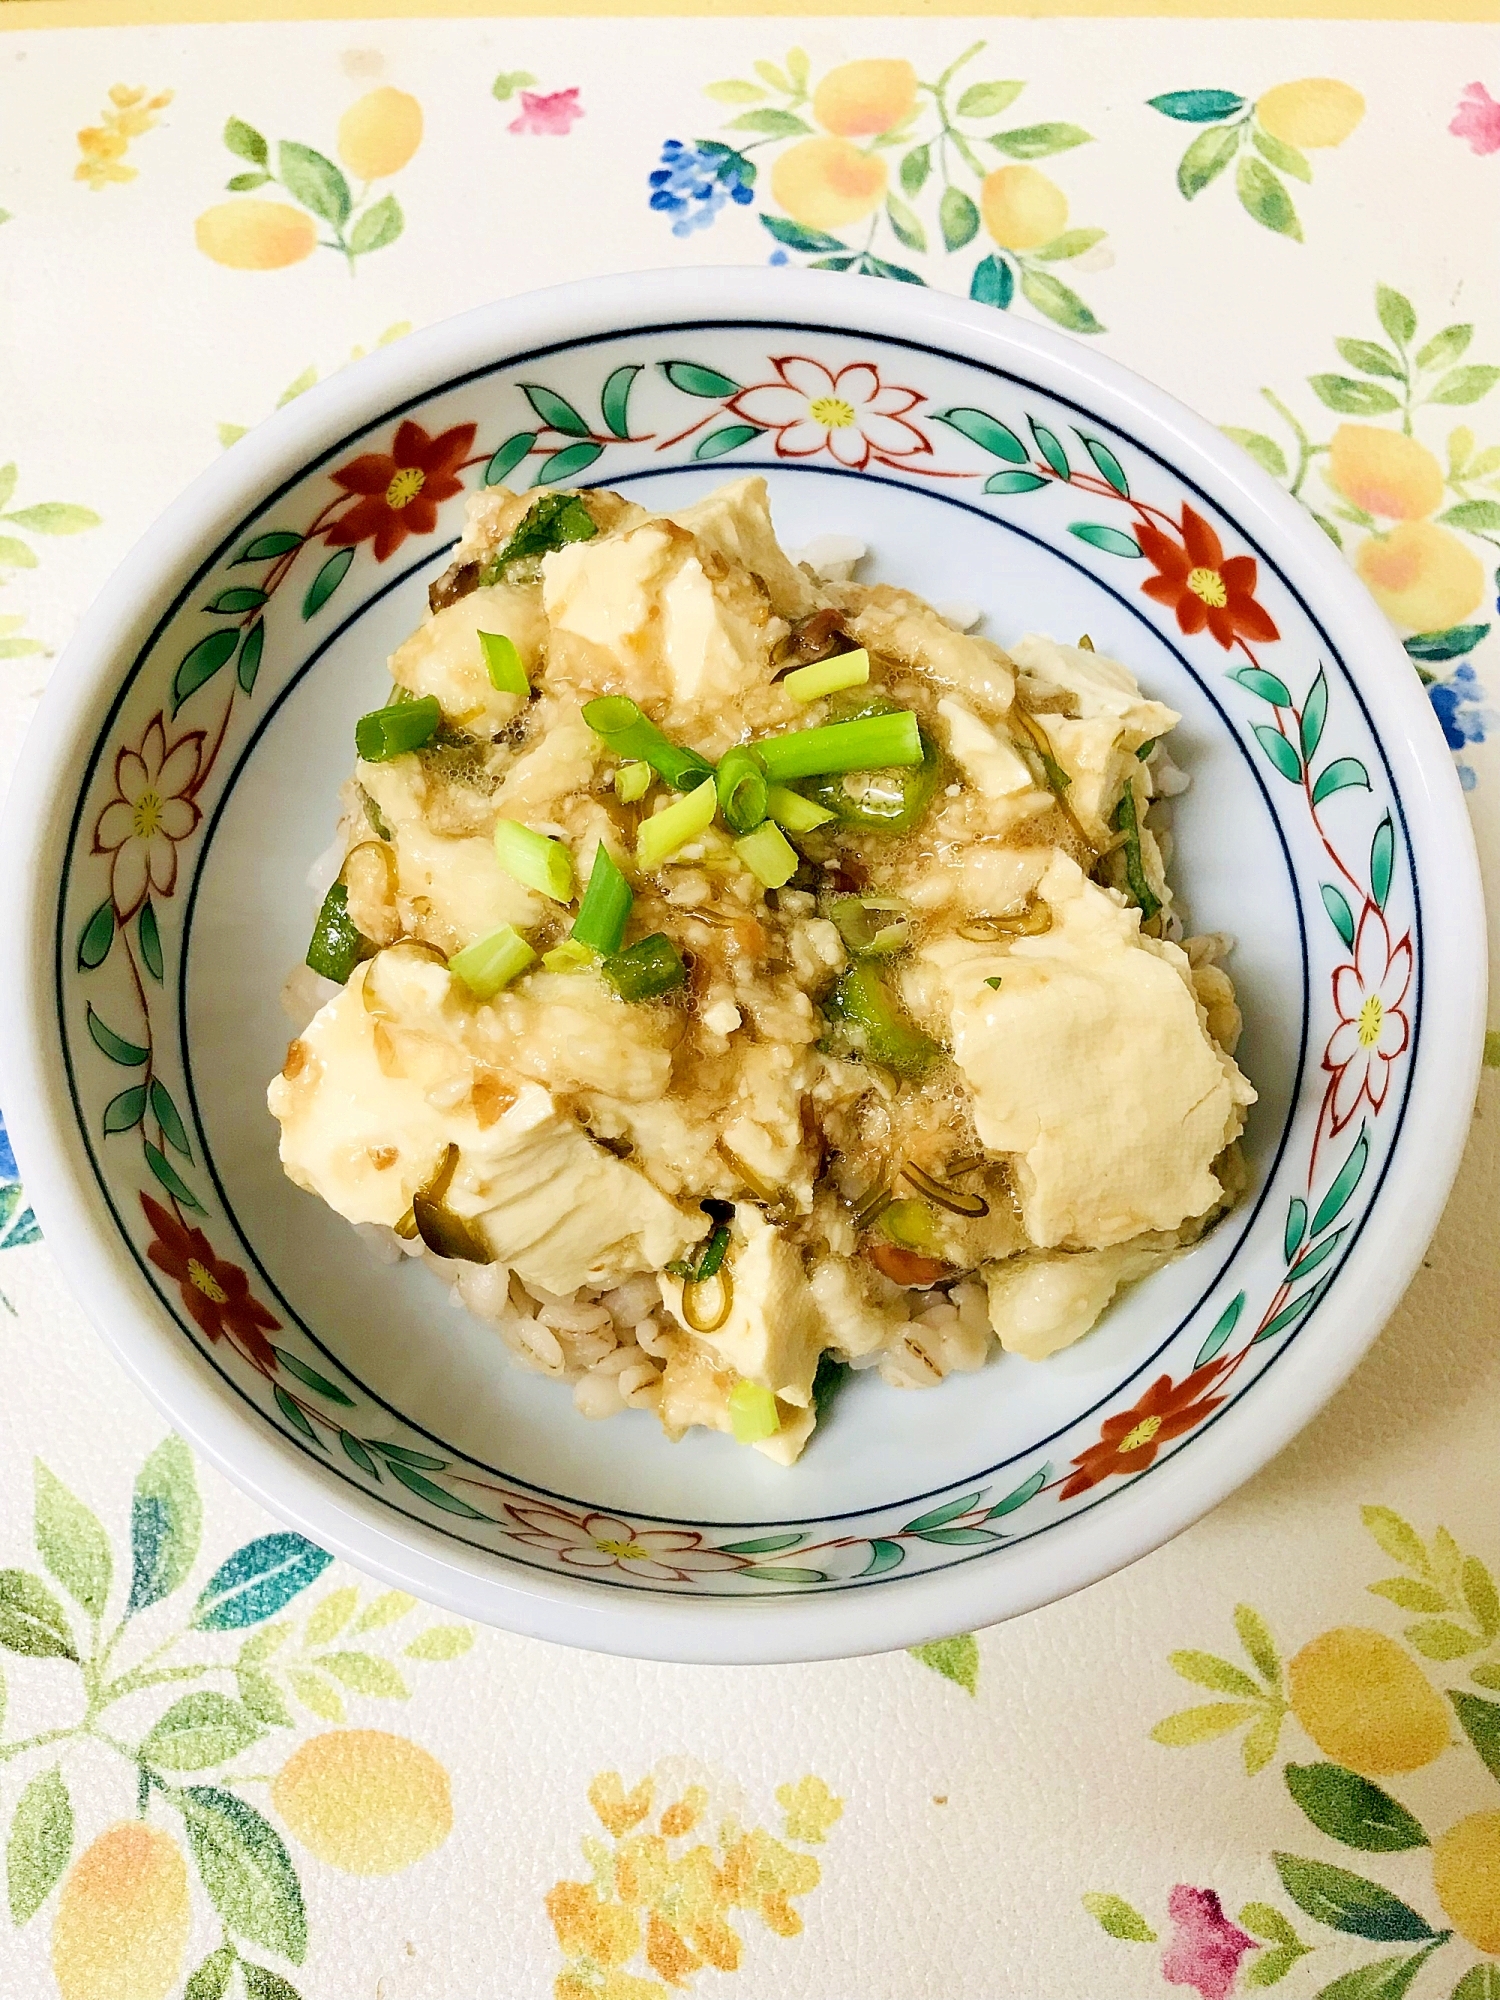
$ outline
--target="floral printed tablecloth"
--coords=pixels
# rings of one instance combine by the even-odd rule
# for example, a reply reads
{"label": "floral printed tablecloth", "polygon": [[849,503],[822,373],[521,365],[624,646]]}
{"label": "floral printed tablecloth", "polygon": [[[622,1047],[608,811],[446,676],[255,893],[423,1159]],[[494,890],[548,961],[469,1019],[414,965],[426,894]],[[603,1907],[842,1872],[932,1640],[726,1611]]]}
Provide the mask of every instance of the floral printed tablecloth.
{"label": "floral printed tablecloth", "polygon": [[[981,1999],[1281,1991],[1304,2000],[1500,2000],[1500,1532],[1496,1079],[1486,1074],[1458,1191],[1412,1292],[1357,1377],[1293,1447],[1210,1519],[1134,1569],[1027,1620],[891,1657],[779,1670],[668,1669],[567,1652],[465,1626],[333,1563],[206,1470],[119,1377],[81,1320],[0,1140],[0,1831],[6,1850],[0,1986],[7,2000],[360,2000]],[[395,19],[79,26],[80,7],[0,5],[0,746],[8,776],[54,659],[91,595],[156,511],[249,425],[368,347],[485,298],[602,270],[708,261],[798,264],[938,286],[1065,328],[1169,385],[1230,433],[1316,515],[1388,612],[1441,720],[1475,816],[1491,887],[1500,882],[1496,560],[1500,560],[1500,37],[1460,23],[986,18]]]}

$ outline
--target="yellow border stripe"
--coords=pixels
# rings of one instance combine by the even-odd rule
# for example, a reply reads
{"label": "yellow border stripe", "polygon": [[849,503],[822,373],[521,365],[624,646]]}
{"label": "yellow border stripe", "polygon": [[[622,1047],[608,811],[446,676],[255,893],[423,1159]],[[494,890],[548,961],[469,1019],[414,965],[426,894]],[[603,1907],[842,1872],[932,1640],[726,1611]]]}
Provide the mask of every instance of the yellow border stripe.
{"label": "yellow border stripe", "polygon": [[582,17],[697,18],[893,16],[931,20],[964,17],[1047,17],[1280,19],[1500,23],[1500,0],[819,0],[811,9],[800,0],[637,0],[439,0],[0,0],[0,30],[344,19],[520,18],[533,20]]}

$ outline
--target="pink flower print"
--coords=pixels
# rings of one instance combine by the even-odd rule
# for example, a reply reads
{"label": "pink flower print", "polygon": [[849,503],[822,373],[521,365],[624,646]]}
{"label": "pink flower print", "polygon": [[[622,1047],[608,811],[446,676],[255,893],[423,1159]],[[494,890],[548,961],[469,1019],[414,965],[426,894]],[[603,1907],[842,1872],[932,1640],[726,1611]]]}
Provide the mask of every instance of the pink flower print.
{"label": "pink flower print", "polygon": [[1412,976],[1413,956],[1409,935],[1392,945],[1384,916],[1372,902],[1364,907],[1355,941],[1354,961],[1339,967],[1333,977],[1333,997],[1339,1020],[1324,1053],[1323,1066],[1330,1074],[1331,1130],[1336,1133],[1349,1123],[1363,1100],[1378,1114],[1386,1098],[1391,1064],[1405,1052],[1410,1038],[1410,1025],[1403,1006]]}
{"label": "pink flower print", "polygon": [[115,796],[105,805],[94,830],[93,853],[111,855],[111,891],[119,923],[127,922],[151,892],[168,899],[174,893],[177,876],[177,846],[195,830],[201,816],[193,797],[199,775],[204,732],[193,729],[168,745],[160,712],[149,723],[137,749],[122,748],[116,757]]}
{"label": "pink flower print", "polygon": [[1488,155],[1500,151],[1500,104],[1490,94],[1482,82],[1475,81],[1464,88],[1461,100],[1448,129],[1454,136],[1467,140],[1476,155]]}
{"label": "pink flower print", "polygon": [[1204,2000],[1227,2000],[1236,1978],[1240,1960],[1247,1951],[1258,1949],[1257,1941],[1226,1917],[1217,1892],[1178,1883],[1170,1893],[1167,1909],[1174,1931],[1162,1958],[1162,1976],[1167,1983],[1194,1987]]}
{"label": "pink flower print", "polygon": [[887,461],[932,451],[927,438],[904,417],[921,399],[918,391],[883,383],[876,369],[868,363],[849,364],[835,375],[819,361],[804,356],[772,357],[778,380],[742,388],[726,406],[753,424],[774,433],[777,456],[802,459],[825,451],[850,469],[862,469],[872,460]]}
{"label": "pink flower print", "polygon": [[508,126],[509,132],[524,135],[566,136],[577,119],[584,115],[584,109],[579,101],[579,89],[575,87],[550,93],[539,93],[523,89],[520,93],[521,112]]}
{"label": "pink flower print", "polygon": [[651,1582],[686,1582],[693,1573],[739,1569],[741,1562],[712,1548],[695,1529],[640,1529],[616,1517],[594,1512],[578,1516],[544,1502],[506,1501],[506,1512],[517,1525],[512,1531],[516,1540],[554,1553],[567,1567],[590,1571],[617,1570]]}

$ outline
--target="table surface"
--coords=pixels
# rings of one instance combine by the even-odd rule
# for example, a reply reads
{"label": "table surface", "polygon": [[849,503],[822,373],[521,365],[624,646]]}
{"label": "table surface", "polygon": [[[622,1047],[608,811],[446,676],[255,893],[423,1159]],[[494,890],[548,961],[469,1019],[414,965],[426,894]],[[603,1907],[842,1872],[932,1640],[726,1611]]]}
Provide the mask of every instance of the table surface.
{"label": "table surface", "polygon": [[[665,2000],[679,1991],[744,2000],[1085,2000],[1190,1989],[1210,2000],[1262,1986],[1335,2000],[1500,2000],[1500,1472],[1495,1447],[1500,1092],[1486,1072],[1457,1191],[1411,1292],[1351,1384],[1275,1464],[1188,1534],[1116,1578],[1011,1625],[904,1654],[803,1668],[720,1670],[635,1665],[464,1627],[345,1568],[305,1562],[252,1602],[225,1566],[276,1525],[170,1437],[88,1332],[0,1142],[0,1709],[0,1829],[9,1844],[0,1983],[15,2000],[215,2000]],[[362,351],[485,298],[601,271],[703,262],[808,261],[824,228],[861,253],[870,224],[830,218],[834,139],[904,118],[913,77],[943,84],[955,188],[940,212],[936,97],[918,96],[870,253],[961,293],[996,239],[1071,253],[1024,260],[1011,311],[1065,323],[1228,427],[1326,523],[1407,639],[1451,745],[1493,888],[1500,871],[1494,568],[1500,543],[1500,102],[1500,38],[1464,3],[1417,21],[896,17],[634,19],[398,18],[152,22],[43,1],[0,6],[0,758],[8,778],[55,657],[93,593],[163,504],[247,427]],[[324,250],[295,190],[263,188],[264,135],[340,157],[358,193],[347,257]]]}

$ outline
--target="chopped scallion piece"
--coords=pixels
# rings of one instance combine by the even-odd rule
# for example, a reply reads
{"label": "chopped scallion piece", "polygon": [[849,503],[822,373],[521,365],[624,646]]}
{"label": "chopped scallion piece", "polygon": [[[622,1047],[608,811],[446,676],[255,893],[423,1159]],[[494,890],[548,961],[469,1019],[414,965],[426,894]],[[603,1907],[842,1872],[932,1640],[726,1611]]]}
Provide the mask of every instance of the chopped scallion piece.
{"label": "chopped scallion piece", "polygon": [[532,691],[516,644],[508,635],[481,631],[478,634],[490,683],[496,690],[526,696]]}
{"label": "chopped scallion piece", "polygon": [[546,970],[557,973],[572,973],[588,968],[596,963],[598,954],[588,946],[573,940],[569,939],[543,954],[541,962]]}
{"label": "chopped scallion piece", "polygon": [[536,953],[512,925],[503,925],[466,947],[449,960],[449,969],[478,999],[487,1000],[499,992],[535,961]]}
{"label": "chopped scallion piece", "polygon": [[858,719],[761,739],[755,746],[773,783],[840,772],[922,764],[924,753],[916,715],[900,709],[892,713],[867,716]]}
{"label": "chopped scallion piece", "polygon": [[897,899],[862,896],[846,896],[835,899],[828,907],[828,913],[848,950],[856,956],[888,955],[904,948],[910,939],[910,917],[904,905]]}
{"label": "chopped scallion piece", "polygon": [[382,762],[419,749],[430,741],[442,721],[441,707],[436,697],[426,696],[419,699],[406,699],[366,714],[357,721],[355,735],[357,756],[365,762]]}
{"label": "chopped scallion piece", "polygon": [[768,788],[764,767],[754,751],[744,746],[735,746],[724,755],[717,768],[716,781],[719,806],[727,825],[737,834],[748,834],[766,818]]}
{"label": "chopped scallion piece", "polygon": [[603,961],[602,971],[621,998],[628,1001],[639,1001],[657,997],[685,983],[686,968],[672,941],[664,933],[654,933],[626,949],[612,954]]}
{"label": "chopped scallion piece", "polygon": [[735,852],[755,877],[767,888],[779,888],[791,879],[800,864],[800,857],[774,821],[766,820],[753,831],[734,842]]}
{"label": "chopped scallion piece", "polygon": [[1140,745],[1135,753],[1138,759],[1143,762],[1148,761],[1156,747],[1157,739],[1152,738]]}
{"label": "chopped scallion piece", "polygon": [[591,873],[570,936],[577,944],[605,956],[618,951],[623,939],[633,900],[633,891],[605,845],[601,841],[596,849]]}
{"label": "chopped scallion piece", "polygon": [[779,1433],[781,1424],[775,1396],[771,1390],[746,1378],[741,1378],[729,1393],[728,1406],[733,1434],[740,1443],[751,1444]]}
{"label": "chopped scallion piece", "polygon": [[718,1223],[704,1242],[701,1256],[676,1260],[666,1266],[669,1274],[697,1283],[705,1282],[719,1273],[730,1245],[731,1233],[728,1223]]}
{"label": "chopped scallion piece", "polygon": [[767,816],[790,832],[807,832],[834,819],[836,815],[829,809],[784,786],[770,785],[767,796]]}
{"label": "chopped scallion piece", "polygon": [[316,922],[306,956],[306,963],[318,975],[345,984],[359,962],[373,955],[377,947],[359,931],[348,911],[348,889],[342,881],[335,881],[328,891]]}
{"label": "chopped scallion piece", "polygon": [[921,1078],[943,1054],[942,1048],[905,1017],[872,964],[861,960],[844,973],[821,1006],[830,1026],[828,1045],[834,1054],[858,1055],[888,1067],[907,1077]]}
{"label": "chopped scallion piece", "polygon": [[503,869],[526,886],[560,903],[571,902],[574,892],[572,855],[564,844],[517,823],[503,818],[497,821],[494,832],[495,853]]}
{"label": "chopped scallion piece", "polygon": [[630,804],[642,799],[652,783],[653,772],[651,766],[642,760],[620,765],[614,772],[614,788],[621,803]]}
{"label": "chopped scallion piece", "polygon": [[843,689],[868,683],[870,674],[869,656],[865,649],[858,649],[800,668],[786,675],[781,684],[795,700],[807,702]]}
{"label": "chopped scallion piece", "polygon": [[607,696],[585,703],[582,712],[585,722],[622,758],[642,760],[677,791],[689,791],[714,775],[714,766],[695,751],[673,744],[627,696]]}
{"label": "chopped scallion piece", "polygon": [[938,1246],[932,1213],[925,1203],[917,1199],[903,1198],[891,1202],[880,1215],[877,1226],[889,1241],[902,1248],[931,1254]]}
{"label": "chopped scallion piece", "polygon": [[728,1223],[719,1223],[715,1228],[709,1238],[693,1275],[697,1282],[704,1282],[718,1274],[726,1256],[732,1236]]}
{"label": "chopped scallion piece", "polygon": [[636,862],[642,871],[651,872],[660,867],[669,857],[706,830],[714,819],[717,803],[715,778],[710,770],[709,776],[695,789],[643,822],[637,835]]}
{"label": "chopped scallion piece", "polygon": [[999,990],[1003,982],[1001,976],[991,976],[984,979],[984,984],[989,988],[993,990]]}

